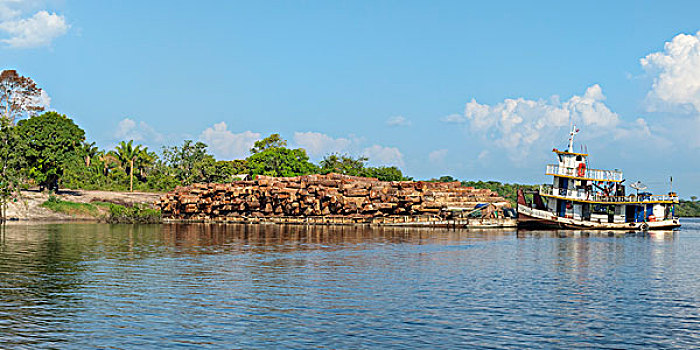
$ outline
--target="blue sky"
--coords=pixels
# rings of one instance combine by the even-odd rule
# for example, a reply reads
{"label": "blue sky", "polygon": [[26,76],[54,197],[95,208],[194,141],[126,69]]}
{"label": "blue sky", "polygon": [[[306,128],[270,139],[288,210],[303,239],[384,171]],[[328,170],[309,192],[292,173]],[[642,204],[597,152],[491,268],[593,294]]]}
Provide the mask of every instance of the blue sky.
{"label": "blue sky", "polygon": [[0,1],[0,69],[12,68],[34,79],[50,95],[50,108],[71,116],[101,147],[111,147],[120,140],[132,138],[155,149],[188,138],[205,141],[219,158],[243,158],[252,141],[277,131],[294,146],[304,147],[315,161],[331,151],[369,156],[373,164],[399,165],[410,177],[427,178],[448,174],[460,178],[532,183],[545,183],[544,166],[554,161],[552,147],[564,148],[569,119],[582,128],[577,138],[589,148],[592,168],[622,168],[629,182],[641,180],[658,192],[667,192],[669,175],[683,198],[700,194],[700,26],[697,20],[700,2],[507,2],[311,1],[296,2],[86,1]]}

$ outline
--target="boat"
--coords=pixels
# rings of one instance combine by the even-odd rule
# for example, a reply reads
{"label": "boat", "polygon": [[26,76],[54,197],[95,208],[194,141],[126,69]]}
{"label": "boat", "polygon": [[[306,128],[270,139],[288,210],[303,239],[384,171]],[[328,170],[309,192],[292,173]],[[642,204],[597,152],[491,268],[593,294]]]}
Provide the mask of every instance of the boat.
{"label": "boat", "polygon": [[589,168],[588,153],[574,152],[573,143],[574,137],[579,131],[574,125],[569,133],[568,148],[564,151],[553,148],[559,163],[547,165],[545,175],[554,177],[551,185],[541,185],[538,190],[529,190],[517,189],[517,201],[518,227],[528,228],[632,230],[665,230],[680,227],[680,222],[675,213],[679,200],[677,194],[672,191],[665,195],[653,195],[648,192],[639,192],[647,189],[640,181],[629,185],[636,192],[629,195],[625,193],[626,186],[622,171],[595,169]]}

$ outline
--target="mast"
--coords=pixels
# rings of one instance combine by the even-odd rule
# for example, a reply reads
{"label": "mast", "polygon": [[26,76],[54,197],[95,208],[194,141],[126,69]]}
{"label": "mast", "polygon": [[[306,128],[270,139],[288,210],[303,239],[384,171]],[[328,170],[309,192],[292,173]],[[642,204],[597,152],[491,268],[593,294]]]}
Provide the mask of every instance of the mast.
{"label": "mast", "polygon": [[574,137],[579,131],[580,130],[576,128],[575,124],[573,124],[571,129],[570,134],[567,152],[573,152],[573,143]]}

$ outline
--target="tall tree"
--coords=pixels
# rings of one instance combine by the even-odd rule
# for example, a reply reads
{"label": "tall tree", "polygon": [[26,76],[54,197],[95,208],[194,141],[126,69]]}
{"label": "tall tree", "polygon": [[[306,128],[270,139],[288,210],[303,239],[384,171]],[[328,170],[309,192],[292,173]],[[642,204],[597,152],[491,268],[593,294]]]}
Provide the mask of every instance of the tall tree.
{"label": "tall tree", "polygon": [[105,177],[109,174],[110,170],[116,168],[120,165],[118,158],[114,152],[111,151],[106,153],[102,152],[98,155],[98,160],[102,163],[103,168],[102,173]]}
{"label": "tall tree", "polygon": [[275,133],[261,140],[256,141],[250,151],[253,154],[259,153],[265,150],[273,148],[281,148],[287,146],[287,141],[281,138],[280,135]]}
{"label": "tall tree", "polygon": [[21,144],[15,128],[11,127],[7,118],[0,118],[0,224],[5,222],[7,204],[11,199],[19,195],[20,172],[24,158],[20,156],[23,152],[20,148]]}
{"label": "tall tree", "polygon": [[82,150],[84,154],[85,160],[85,166],[89,168],[91,164],[91,160],[99,154],[99,148],[95,146],[95,142],[87,143],[88,142],[83,142],[82,146]]}
{"label": "tall tree", "polygon": [[163,147],[163,158],[164,162],[172,171],[173,176],[184,185],[200,182],[207,182],[211,181],[210,176],[216,171],[215,166],[216,161],[213,156],[207,153],[207,145],[201,142],[194,142],[191,140],[185,140],[182,146]]}
{"label": "tall tree", "polygon": [[48,112],[38,116],[33,116],[28,119],[20,120],[15,128],[25,148],[24,154],[27,164],[28,175],[36,181],[41,188],[58,191],[58,181],[62,175],[65,167],[69,162],[80,156],[80,149],[85,137],[85,132],[69,118],[56,112]]}
{"label": "tall tree", "polygon": [[318,172],[318,167],[309,161],[309,157],[303,149],[289,149],[284,146],[279,148],[271,148],[261,152],[252,155],[246,159],[251,175],[285,176],[285,177],[312,174]]}
{"label": "tall tree", "polygon": [[286,140],[281,139],[279,134],[273,134],[263,140],[257,141],[251,151],[252,155],[246,159],[247,164],[251,175],[290,176],[304,175],[318,172],[318,167],[312,163],[309,162],[309,158],[304,149],[292,149],[286,148]]}
{"label": "tall tree", "polygon": [[42,89],[38,87],[31,78],[21,76],[14,70],[5,70],[0,73],[0,109],[3,117],[7,119],[10,126],[14,126],[17,119],[25,115],[31,116],[44,110],[44,107],[41,100],[42,94]]}
{"label": "tall tree", "polygon": [[122,166],[126,170],[127,168],[130,180],[130,191],[133,192],[133,182],[134,162],[136,161],[142,150],[141,145],[133,146],[133,140],[129,140],[128,142],[122,141],[119,144],[115,149],[115,153]]}
{"label": "tall tree", "polygon": [[138,171],[138,176],[143,180],[151,167],[156,163],[157,157],[156,153],[148,150],[148,147],[142,147],[137,155],[135,163],[135,167]]}

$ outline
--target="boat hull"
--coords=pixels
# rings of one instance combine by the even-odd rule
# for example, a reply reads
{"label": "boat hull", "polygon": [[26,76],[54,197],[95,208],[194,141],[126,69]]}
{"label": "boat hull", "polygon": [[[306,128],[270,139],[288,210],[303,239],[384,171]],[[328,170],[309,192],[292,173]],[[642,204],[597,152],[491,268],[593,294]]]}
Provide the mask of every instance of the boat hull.
{"label": "boat hull", "polygon": [[681,226],[678,218],[646,222],[636,222],[614,223],[579,220],[571,218],[559,217],[547,211],[534,209],[523,205],[518,205],[518,227],[536,229],[583,229],[594,230],[598,229],[605,230],[665,230],[677,228]]}

